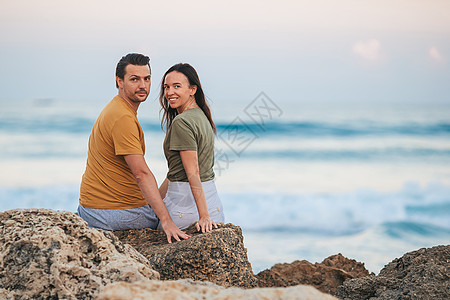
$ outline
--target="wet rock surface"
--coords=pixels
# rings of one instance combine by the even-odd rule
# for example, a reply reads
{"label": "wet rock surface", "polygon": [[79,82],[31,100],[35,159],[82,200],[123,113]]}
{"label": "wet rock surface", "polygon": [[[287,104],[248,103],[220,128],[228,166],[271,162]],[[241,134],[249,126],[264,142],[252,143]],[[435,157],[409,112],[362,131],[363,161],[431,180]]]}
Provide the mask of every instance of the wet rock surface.
{"label": "wet rock surface", "polygon": [[338,288],[336,295],[342,299],[446,299],[450,299],[450,245],[421,249],[407,253],[400,258],[395,259],[383,268],[377,276],[372,275],[367,277],[346,281],[343,285]]}
{"label": "wet rock surface", "polygon": [[369,272],[365,269],[364,264],[351,259],[346,258],[340,254],[327,257],[323,262],[313,264],[305,260],[295,261],[293,263],[277,264],[272,267],[257,274],[258,282],[258,286],[263,287],[285,287],[303,284],[311,285],[323,292],[333,294],[336,292],[338,286],[342,285],[345,280],[368,276]]}

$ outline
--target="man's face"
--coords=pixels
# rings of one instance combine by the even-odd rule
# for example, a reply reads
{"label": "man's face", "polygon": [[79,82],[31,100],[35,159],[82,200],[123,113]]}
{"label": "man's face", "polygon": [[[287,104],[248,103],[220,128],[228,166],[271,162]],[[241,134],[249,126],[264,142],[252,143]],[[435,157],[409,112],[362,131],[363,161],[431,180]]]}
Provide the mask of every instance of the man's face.
{"label": "man's face", "polygon": [[151,76],[149,66],[147,65],[139,66],[141,65],[132,65],[130,64],[126,66],[125,71],[124,79],[116,77],[119,88],[119,95],[125,100],[132,103],[140,103],[146,100],[150,91],[151,81]]}

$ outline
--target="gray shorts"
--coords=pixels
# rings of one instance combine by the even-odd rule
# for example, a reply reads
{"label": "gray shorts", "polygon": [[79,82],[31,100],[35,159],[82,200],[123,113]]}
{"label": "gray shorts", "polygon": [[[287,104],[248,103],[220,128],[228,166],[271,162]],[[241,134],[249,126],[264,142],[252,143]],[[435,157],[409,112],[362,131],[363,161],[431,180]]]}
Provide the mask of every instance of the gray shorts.
{"label": "gray shorts", "polygon": [[79,204],[78,209],[78,215],[87,222],[89,227],[99,228],[106,230],[122,230],[148,228],[155,229],[158,227],[159,220],[152,208],[148,204],[141,207],[128,209],[100,209],[86,208]]}

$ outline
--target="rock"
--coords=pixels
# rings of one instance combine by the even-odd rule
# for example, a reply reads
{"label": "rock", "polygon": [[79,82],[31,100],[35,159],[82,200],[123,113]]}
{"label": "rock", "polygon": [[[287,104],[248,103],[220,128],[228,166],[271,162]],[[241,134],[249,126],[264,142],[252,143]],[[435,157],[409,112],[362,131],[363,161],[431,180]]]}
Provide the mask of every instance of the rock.
{"label": "rock", "polygon": [[442,299],[450,299],[450,245],[420,249],[406,254],[399,258],[392,261],[380,271],[379,275],[350,280],[345,282],[342,286],[338,288],[336,295],[342,299],[431,299],[435,300]]}
{"label": "rock", "polygon": [[173,281],[149,281],[134,283],[116,283],[106,286],[100,293],[97,300],[116,300],[179,299],[213,299],[217,300],[224,299],[240,299],[244,300],[251,299],[292,299],[305,300],[309,299],[320,300],[327,300],[338,299],[330,295],[321,292],[310,286],[299,286],[284,288],[257,288],[253,289],[231,288],[226,288],[207,282],[197,282],[187,279]]}
{"label": "rock", "polygon": [[14,299],[12,295],[14,293],[12,292],[2,288],[0,288],[0,299]]}
{"label": "rock", "polygon": [[364,277],[369,275],[369,271],[365,268],[364,263],[358,262],[356,260],[347,258],[343,256],[344,255],[340,254],[330,256],[322,261],[322,264],[329,267],[340,269],[350,274],[353,278],[357,278]]}
{"label": "rock", "polygon": [[[340,254],[329,257],[321,263],[312,264],[306,261],[297,261],[290,264],[279,264],[254,276],[244,247],[241,229],[231,224],[220,224],[219,228],[205,234],[197,233],[193,226],[186,231],[193,237],[185,241],[168,244],[164,233],[148,229],[109,232],[89,228],[84,221],[73,213],[43,209],[17,209],[0,213],[0,299],[91,299],[97,297],[101,299],[158,299],[162,298],[267,299],[336,299],[318,291],[314,287],[326,293],[334,293],[342,299],[450,299],[450,246],[440,246],[410,252],[388,264],[378,275],[369,275],[363,264],[346,258]],[[244,289],[258,286],[261,288]]]}
{"label": "rock", "polygon": [[107,284],[120,281],[134,282],[149,279],[159,279],[159,274],[153,270],[146,259],[130,246],[122,244],[117,238],[110,233],[104,233],[88,227],[87,223],[73,213],[46,209],[16,209],[0,213],[0,296],[11,299],[49,298],[54,299],[89,299],[95,297],[101,288]]}
{"label": "rock", "polygon": [[226,287],[241,287],[250,288],[258,285],[247,257],[247,251],[244,247],[241,228],[231,224],[219,224],[219,228],[203,234],[196,231],[195,226],[189,227],[186,231],[191,237],[190,239],[168,244],[164,233],[149,229],[144,229],[121,231],[114,232],[121,241],[134,247],[149,260],[152,267],[160,273],[162,280],[174,280],[188,278],[201,281],[208,281]]}
{"label": "rock", "polygon": [[345,280],[361,277],[368,276],[369,272],[365,269],[364,264],[344,257],[340,254],[328,257],[321,263],[312,264],[306,260],[296,261],[292,263],[278,264],[274,265],[271,269],[265,270],[256,275],[258,279],[258,286],[263,287],[285,287],[303,284],[311,285],[323,292],[331,294],[335,293],[338,286],[342,285]]}

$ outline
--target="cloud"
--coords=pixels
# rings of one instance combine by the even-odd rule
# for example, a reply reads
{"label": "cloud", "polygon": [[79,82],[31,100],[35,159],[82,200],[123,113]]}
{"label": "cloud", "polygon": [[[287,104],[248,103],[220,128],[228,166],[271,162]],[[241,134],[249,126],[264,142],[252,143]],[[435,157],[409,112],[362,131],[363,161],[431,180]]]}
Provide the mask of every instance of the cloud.
{"label": "cloud", "polygon": [[380,59],[381,57],[381,49],[380,42],[376,39],[371,39],[367,41],[360,41],[354,44],[352,49],[354,53],[367,60],[371,61],[375,61]]}
{"label": "cloud", "polygon": [[436,47],[432,46],[429,50],[429,57],[436,62],[441,63],[445,63],[447,61],[446,57],[443,56]]}

